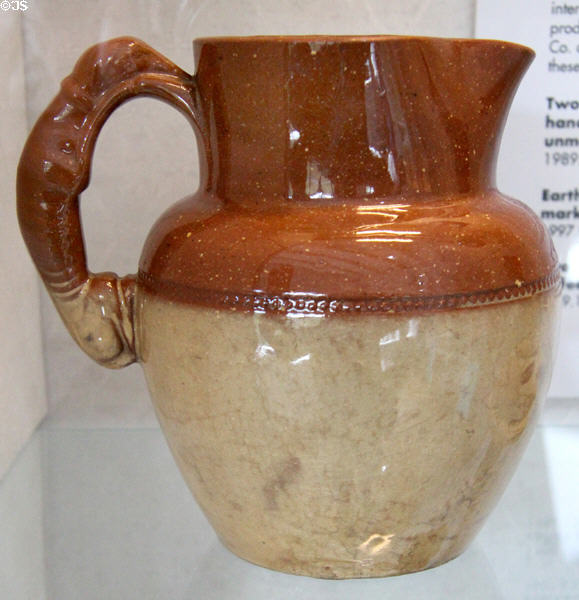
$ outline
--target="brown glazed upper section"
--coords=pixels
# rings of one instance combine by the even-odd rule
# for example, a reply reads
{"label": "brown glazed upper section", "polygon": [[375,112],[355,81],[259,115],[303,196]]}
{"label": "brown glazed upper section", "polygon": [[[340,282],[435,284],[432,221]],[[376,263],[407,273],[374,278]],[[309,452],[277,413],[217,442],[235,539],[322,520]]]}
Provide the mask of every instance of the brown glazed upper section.
{"label": "brown glazed upper section", "polygon": [[534,55],[529,49],[504,42],[374,36],[368,37],[212,38],[196,41],[195,110],[201,146],[201,187],[197,194],[172,207],[158,222],[147,240],[140,266],[139,282],[150,291],[181,301],[199,302],[248,311],[315,312],[424,310],[510,299],[552,287],[557,280],[555,252],[544,227],[529,208],[494,191],[494,174],[498,143],[506,113],[519,80]]}
{"label": "brown glazed upper section", "polygon": [[[138,39],[120,38],[91,47],[80,59],[30,133],[20,161],[17,186],[19,220],[24,239],[51,296],[76,341],[103,365],[120,366],[134,360],[133,301],[136,282],[151,293],[175,300],[243,310],[326,314],[337,312],[430,310],[512,299],[549,289],[558,282],[556,253],[542,223],[529,209],[494,190],[495,160],[502,125],[515,88],[532,57],[530,49],[505,42],[424,38],[318,36],[279,38],[214,38],[195,41],[197,72],[193,77]],[[160,98],[180,110],[195,127],[200,149],[201,172],[199,192],[168,209],[151,231],[141,258],[138,279],[88,271],[78,208],[79,196],[89,183],[93,149],[102,126],[116,106],[141,94]]]}

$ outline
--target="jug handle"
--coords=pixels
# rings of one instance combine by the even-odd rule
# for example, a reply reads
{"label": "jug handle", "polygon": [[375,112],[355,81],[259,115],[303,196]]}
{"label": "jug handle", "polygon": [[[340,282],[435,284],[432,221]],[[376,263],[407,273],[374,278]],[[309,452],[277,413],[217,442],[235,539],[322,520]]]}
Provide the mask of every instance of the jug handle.
{"label": "jug handle", "polygon": [[79,194],[88,186],[93,152],[97,137],[104,123],[116,107],[130,98],[141,95],[157,97],[170,103],[182,112],[192,124],[198,123],[195,115],[194,78],[141,41],[131,38],[118,38],[93,46],[81,56],[70,75],[63,80],[60,92],[40,117],[29,135],[20,160],[17,177],[17,204],[20,227],[31,256],[56,307],[69,332],[81,348],[98,363],[111,368],[119,368],[136,361],[133,315],[135,276],[118,277],[114,272],[92,273],[88,270],[78,205]]}

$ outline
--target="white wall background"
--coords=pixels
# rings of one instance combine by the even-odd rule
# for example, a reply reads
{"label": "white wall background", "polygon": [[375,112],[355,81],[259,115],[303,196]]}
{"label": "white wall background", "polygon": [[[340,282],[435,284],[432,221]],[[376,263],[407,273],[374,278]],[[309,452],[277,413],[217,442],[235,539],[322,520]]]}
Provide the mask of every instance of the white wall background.
{"label": "white wall background", "polygon": [[[13,182],[17,158],[26,138],[25,112],[30,126],[55,94],[61,79],[69,73],[78,56],[91,44],[124,34],[141,38],[188,71],[193,68],[191,41],[194,37],[214,35],[291,34],[403,34],[468,37],[473,35],[474,0],[247,0],[123,0],[28,0],[28,11],[0,15],[0,71],[4,85],[1,117],[2,269],[5,285],[0,288],[2,316],[0,423],[0,474],[40,417],[44,408],[37,286],[29,261],[15,230]],[[197,187],[197,154],[194,138],[183,117],[162,103],[143,99],[121,107],[105,125],[96,149],[91,186],[81,200],[90,267],[93,271],[114,270],[120,273],[134,272],[147,231],[165,208]],[[143,427],[157,426],[139,366],[132,366],[122,371],[109,371],[94,364],[74,346],[43,290],[40,297],[49,425],[55,427]]]}
{"label": "white wall background", "polygon": [[22,37],[18,13],[0,14],[0,80],[2,84],[2,100],[0,107],[0,337],[0,478],[45,413],[46,407],[39,305],[39,286],[37,277],[19,234],[15,210],[15,173],[21,147],[27,131]]}

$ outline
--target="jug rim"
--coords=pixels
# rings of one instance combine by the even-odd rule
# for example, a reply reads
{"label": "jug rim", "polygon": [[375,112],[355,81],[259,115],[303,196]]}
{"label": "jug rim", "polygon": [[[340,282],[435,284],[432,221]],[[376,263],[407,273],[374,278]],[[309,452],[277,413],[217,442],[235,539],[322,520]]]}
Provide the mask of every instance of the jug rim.
{"label": "jug rim", "polygon": [[406,41],[419,41],[443,43],[470,43],[476,45],[483,45],[496,44],[530,52],[534,56],[535,52],[531,47],[515,42],[503,40],[486,38],[452,37],[412,35],[370,34],[355,35],[341,34],[301,34],[299,35],[252,35],[230,36],[204,36],[193,38],[193,44],[216,43],[222,44],[235,43],[276,43],[280,44],[287,43],[338,43],[345,44]]}

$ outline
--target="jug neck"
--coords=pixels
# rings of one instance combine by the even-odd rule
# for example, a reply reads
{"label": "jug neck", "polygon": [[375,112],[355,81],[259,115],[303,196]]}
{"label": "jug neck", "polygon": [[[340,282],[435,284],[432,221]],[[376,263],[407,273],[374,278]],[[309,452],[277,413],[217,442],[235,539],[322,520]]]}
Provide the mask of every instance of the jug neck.
{"label": "jug neck", "polygon": [[298,202],[325,199],[371,201],[391,196],[469,193],[494,187],[498,145],[506,113],[520,79],[534,55],[528,48],[504,42],[426,38],[384,37],[345,38],[332,36],[305,38],[212,38],[195,41],[197,97],[204,151],[203,179],[205,189],[235,203],[255,205],[276,200]]}

